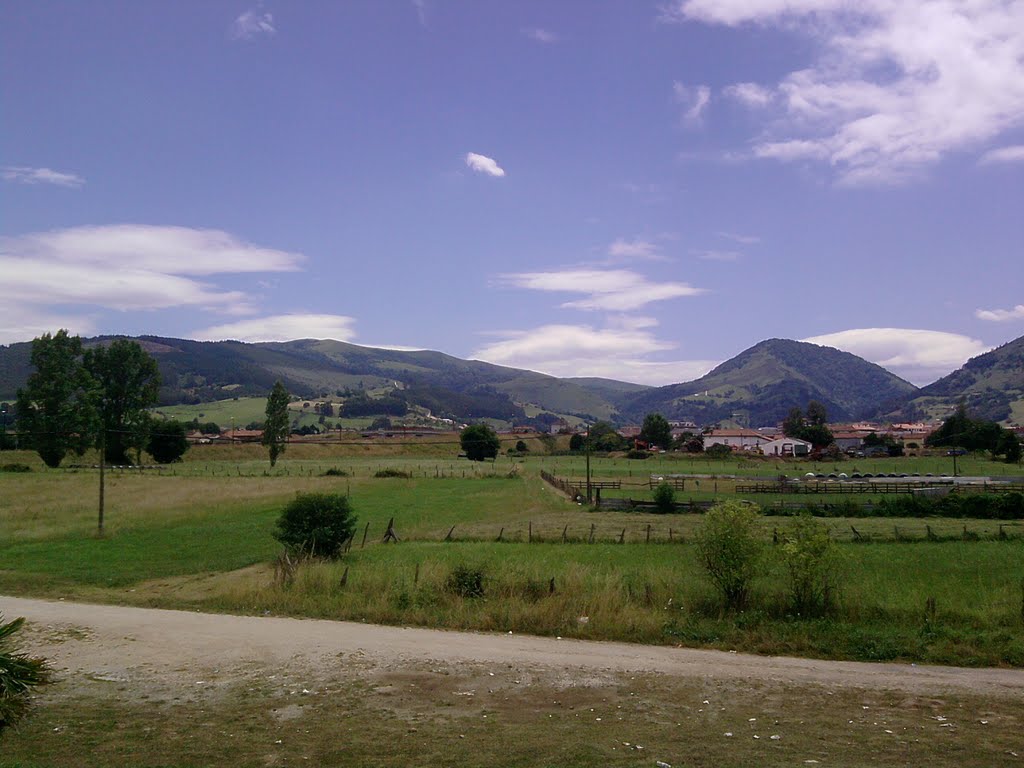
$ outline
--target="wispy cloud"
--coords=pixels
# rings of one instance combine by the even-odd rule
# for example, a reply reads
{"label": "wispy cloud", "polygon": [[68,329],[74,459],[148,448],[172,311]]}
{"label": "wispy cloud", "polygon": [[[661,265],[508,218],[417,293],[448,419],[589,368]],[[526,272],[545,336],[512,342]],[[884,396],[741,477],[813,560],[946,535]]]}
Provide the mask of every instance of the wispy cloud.
{"label": "wispy cloud", "polygon": [[244,314],[256,311],[253,298],[242,291],[226,289],[195,277],[223,274],[294,271],[300,268],[302,255],[253,245],[222,231],[146,225],[113,225],[64,229],[0,239],[0,327],[20,330],[20,340],[31,338],[38,323],[33,317],[64,316],[69,310],[77,328],[93,323],[80,309],[130,311],[187,307],[226,314]]}
{"label": "wispy cloud", "polygon": [[998,309],[986,310],[980,309],[976,310],[975,315],[977,318],[988,321],[1000,322],[1004,322],[1013,320],[1024,319],[1024,304],[1019,304],[1009,310],[1003,309]]}
{"label": "wispy cloud", "polygon": [[537,42],[545,44],[552,44],[558,42],[559,38],[556,34],[548,30],[541,28],[526,28],[522,30],[525,36]]}
{"label": "wispy cloud", "polygon": [[736,251],[728,251],[710,249],[706,250],[695,250],[690,252],[701,259],[705,260],[725,262],[732,262],[738,260],[742,254]]}
{"label": "wispy cloud", "polygon": [[1001,164],[1020,163],[1024,162],[1024,145],[1014,145],[990,150],[984,153],[979,160],[979,164],[984,165]]}
{"label": "wispy cloud", "polygon": [[[777,102],[766,123],[767,138],[754,143],[754,157],[827,164],[844,185],[894,184],[911,180],[951,153],[975,148],[1024,123],[1024,3],[1002,0],[974,0],[967,2],[920,0],[697,0],[676,0],[662,12],[662,20],[737,26],[747,24],[783,27],[816,43],[817,55],[808,65],[789,74],[770,89],[737,82],[729,94],[759,108]],[[993,162],[1016,160],[1014,151],[1001,156],[996,149]]]}
{"label": "wispy cloud", "polygon": [[411,0],[417,15],[418,20],[421,26],[427,27],[426,0]]}
{"label": "wispy cloud", "polygon": [[507,274],[501,276],[501,280],[508,285],[537,291],[586,294],[586,298],[565,302],[560,307],[580,310],[624,312],[634,311],[654,302],[703,294],[705,290],[680,282],[654,282],[636,272],[629,270],[568,269],[559,271]]}
{"label": "wispy cloud", "polygon": [[274,24],[274,19],[272,13],[264,11],[260,5],[247,10],[239,15],[232,23],[229,29],[230,36],[235,39],[250,40],[275,35],[277,30]]}
{"label": "wispy cloud", "polygon": [[771,103],[774,97],[771,90],[755,83],[745,82],[731,85],[723,89],[723,94],[727,97],[749,107],[764,107]]}
{"label": "wispy cloud", "polygon": [[85,179],[76,174],[60,172],[44,167],[39,168],[23,166],[7,166],[0,170],[0,175],[4,180],[19,183],[32,185],[45,184],[71,188],[78,188],[85,184]]}
{"label": "wispy cloud", "polygon": [[711,90],[707,85],[688,86],[679,81],[674,81],[672,87],[673,97],[675,101],[684,107],[683,122],[689,125],[696,125],[700,124],[705,109],[710,102]]}
{"label": "wispy cloud", "polygon": [[849,329],[848,330],[806,338],[805,342],[834,347],[855,354],[877,364],[918,385],[928,384],[962,366],[968,359],[988,351],[989,347],[980,341],[961,334],[919,329],[887,328]]}
{"label": "wispy cloud", "polygon": [[631,240],[618,238],[608,246],[607,252],[612,259],[619,260],[664,260],[657,244],[649,240],[638,238]]}
{"label": "wispy cloud", "polygon": [[657,324],[644,318],[632,323],[630,318],[622,318],[617,324],[603,328],[595,328],[589,325],[546,325],[527,330],[496,332],[503,339],[476,349],[472,357],[494,363],[524,368],[557,376],[600,376],[646,384],[658,385],[688,380],[699,377],[715,366],[715,361],[689,360],[661,361],[648,359],[650,355],[674,349],[673,343],[657,339],[649,328]]}
{"label": "wispy cloud", "polygon": [[493,158],[480,154],[469,152],[465,157],[465,162],[468,167],[474,171],[495,177],[503,177],[506,175],[504,171]]}
{"label": "wispy cloud", "polygon": [[725,231],[718,231],[719,236],[741,244],[748,245],[756,244],[761,242],[761,238],[758,236],[736,233]]}
{"label": "wispy cloud", "polygon": [[340,341],[351,341],[356,335],[353,327],[355,319],[348,316],[329,314],[293,313],[249,319],[215,326],[193,332],[191,338],[202,341],[234,340],[248,342],[280,342],[301,339],[332,339]]}

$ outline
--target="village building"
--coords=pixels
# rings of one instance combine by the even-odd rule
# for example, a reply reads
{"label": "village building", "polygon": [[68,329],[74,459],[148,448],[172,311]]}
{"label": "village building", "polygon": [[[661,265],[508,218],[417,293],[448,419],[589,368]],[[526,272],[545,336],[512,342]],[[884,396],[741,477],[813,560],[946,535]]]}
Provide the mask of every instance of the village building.
{"label": "village building", "polygon": [[770,438],[757,431],[749,429],[716,429],[703,435],[705,450],[714,445],[725,445],[733,449],[746,450],[757,448],[770,441]]}
{"label": "village building", "polygon": [[776,456],[780,457],[791,456],[807,456],[814,446],[809,442],[798,438],[788,437],[781,437],[765,443],[760,446],[761,452],[767,456]]}

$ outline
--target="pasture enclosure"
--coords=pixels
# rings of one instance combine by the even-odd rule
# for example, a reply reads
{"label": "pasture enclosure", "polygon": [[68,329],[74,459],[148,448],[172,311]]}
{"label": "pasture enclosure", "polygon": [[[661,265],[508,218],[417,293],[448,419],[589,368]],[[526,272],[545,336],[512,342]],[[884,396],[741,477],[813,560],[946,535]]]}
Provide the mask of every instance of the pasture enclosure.
{"label": "pasture enclosure", "polygon": [[[793,615],[784,599],[784,574],[778,558],[770,555],[756,584],[751,608],[738,616],[722,611],[697,563],[692,542],[703,515],[590,510],[540,479],[540,470],[565,460],[548,457],[477,463],[420,453],[429,447],[411,442],[404,455],[351,455],[344,449],[294,444],[272,472],[244,446],[220,447],[164,470],[126,470],[107,474],[107,535],[95,536],[97,473],[90,468],[0,473],[0,590],[11,593],[238,612],[294,615],[739,649],[853,659],[908,659],[963,664],[1024,664],[1024,527],[1017,520],[830,518],[824,521],[842,549],[842,583],[836,610],[821,619]],[[282,507],[299,492],[347,493],[357,518],[356,531],[341,561],[303,563],[288,584],[276,580],[270,563],[280,549],[271,534]],[[482,594],[474,596],[451,591],[453,572],[479,573]],[[788,520],[764,516],[759,523],[766,543],[784,536]],[[629,466],[624,460],[593,459],[598,477],[613,479]],[[735,497],[735,480],[722,479],[717,498]],[[391,519],[401,542],[381,543]],[[408,477],[375,477],[383,468]]]}

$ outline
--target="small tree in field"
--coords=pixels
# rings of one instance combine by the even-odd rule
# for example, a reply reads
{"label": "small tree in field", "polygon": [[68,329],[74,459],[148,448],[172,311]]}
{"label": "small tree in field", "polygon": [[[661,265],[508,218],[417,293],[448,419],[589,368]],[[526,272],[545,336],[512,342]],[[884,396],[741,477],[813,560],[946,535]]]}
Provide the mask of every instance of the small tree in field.
{"label": "small tree in field", "polygon": [[667,482],[663,481],[654,489],[653,498],[656,508],[659,513],[670,513],[674,511],[675,505],[675,492],[672,486]]}
{"label": "small tree in field", "polygon": [[289,434],[289,423],[288,412],[289,394],[281,381],[276,381],[266,404],[264,428],[261,443],[268,448],[271,467],[275,466],[278,456],[284,452]]}
{"label": "small tree in field", "polygon": [[820,615],[832,607],[835,597],[838,579],[839,556],[837,546],[829,534],[828,527],[808,514],[796,519],[786,533],[781,551],[783,561],[788,572],[790,605],[793,611],[800,615]]}
{"label": "small tree in field", "polygon": [[151,428],[147,450],[156,462],[163,464],[179,461],[189,447],[187,436],[187,425],[174,420],[154,421]]}
{"label": "small tree in field", "polygon": [[759,508],[732,500],[718,503],[706,513],[703,523],[696,536],[696,541],[699,557],[711,580],[722,596],[728,609],[735,611],[741,610],[748,604],[752,583],[760,569],[764,547],[758,528]]}
{"label": "small tree in field", "polygon": [[15,650],[12,637],[23,625],[24,619],[20,618],[5,624],[0,616],[0,734],[24,715],[29,705],[29,696],[33,688],[52,682],[50,667],[44,659],[30,657]]}
{"label": "small tree in field", "polygon": [[355,533],[356,521],[347,496],[339,494],[313,493],[297,495],[284,509],[277,523],[275,538],[292,551],[318,557],[337,558],[345,542]]}
{"label": "small tree in field", "polygon": [[500,448],[500,441],[493,429],[488,424],[477,424],[466,427],[460,434],[460,444],[468,459],[475,461],[482,461],[489,458],[495,458]]}

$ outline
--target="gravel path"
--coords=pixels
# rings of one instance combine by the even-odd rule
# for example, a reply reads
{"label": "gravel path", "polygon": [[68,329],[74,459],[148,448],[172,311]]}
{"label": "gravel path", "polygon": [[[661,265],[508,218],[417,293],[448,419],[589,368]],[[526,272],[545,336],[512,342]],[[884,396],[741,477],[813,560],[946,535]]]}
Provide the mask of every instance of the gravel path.
{"label": "gravel path", "polygon": [[717,651],[558,639],[508,634],[491,634],[394,627],[320,620],[242,616],[17,598],[0,595],[0,612],[8,619],[24,615],[32,625],[31,650],[43,653],[58,667],[74,672],[115,677],[125,670],[145,669],[171,683],[176,679],[192,679],[203,670],[218,670],[221,674],[265,664],[299,661],[319,663],[342,656],[357,656],[384,666],[426,662],[522,665],[559,674],[618,673],[657,673],[673,676],[820,685],[924,694],[955,692],[1024,699],[1024,671],[830,661],[752,655]]}

